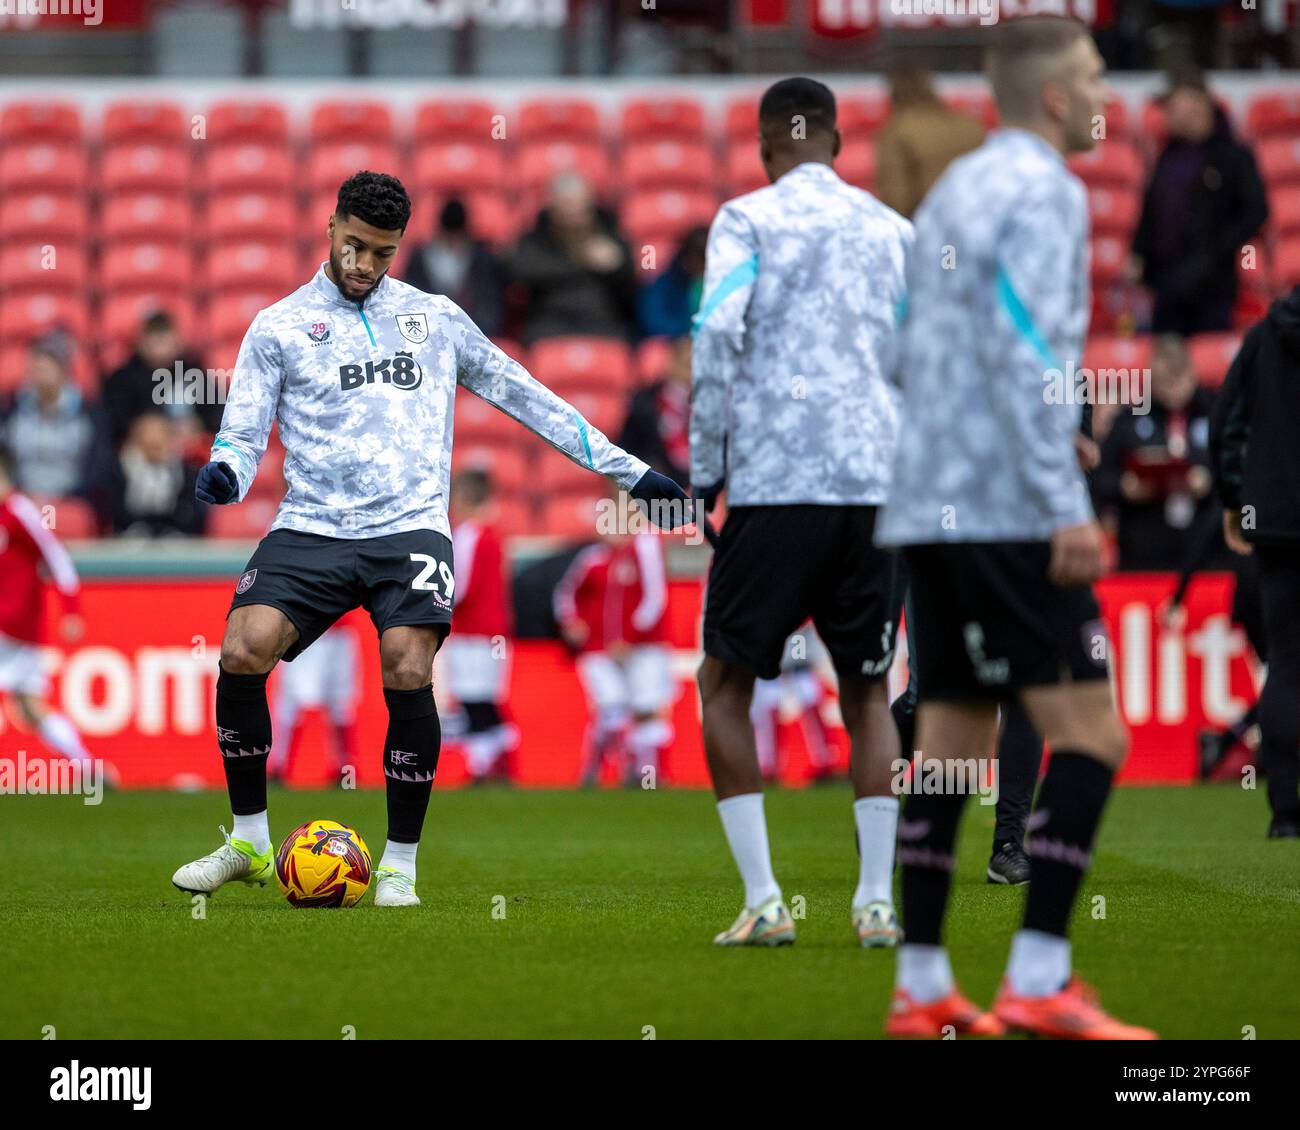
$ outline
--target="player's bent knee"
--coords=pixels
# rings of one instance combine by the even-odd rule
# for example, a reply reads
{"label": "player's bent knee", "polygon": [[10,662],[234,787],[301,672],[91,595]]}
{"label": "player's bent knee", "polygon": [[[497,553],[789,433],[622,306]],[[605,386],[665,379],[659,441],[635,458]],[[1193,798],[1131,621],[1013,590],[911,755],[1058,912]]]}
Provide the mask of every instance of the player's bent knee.
{"label": "player's bent knee", "polygon": [[270,671],[277,659],[275,638],[271,636],[260,637],[255,633],[241,633],[237,635],[230,635],[223,641],[220,658],[221,668],[233,674],[259,674]]}

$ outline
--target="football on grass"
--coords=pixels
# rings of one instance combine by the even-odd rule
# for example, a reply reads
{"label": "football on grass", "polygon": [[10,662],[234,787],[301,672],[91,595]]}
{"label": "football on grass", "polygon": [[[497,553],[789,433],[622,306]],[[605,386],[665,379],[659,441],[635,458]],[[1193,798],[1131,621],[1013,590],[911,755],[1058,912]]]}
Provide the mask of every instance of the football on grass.
{"label": "football on grass", "polygon": [[300,907],[346,907],[354,905],[366,893],[372,874],[372,860],[364,841],[353,828],[330,820],[314,820],[297,827],[284,841],[276,854],[275,869],[280,889],[291,904]]}

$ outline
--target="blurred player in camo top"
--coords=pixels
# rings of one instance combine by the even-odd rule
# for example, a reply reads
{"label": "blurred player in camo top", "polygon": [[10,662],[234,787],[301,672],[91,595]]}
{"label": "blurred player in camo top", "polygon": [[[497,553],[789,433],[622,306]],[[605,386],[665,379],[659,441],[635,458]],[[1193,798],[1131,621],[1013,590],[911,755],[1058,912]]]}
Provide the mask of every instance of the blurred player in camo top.
{"label": "blurred player in camo top", "polygon": [[287,491],[270,530],[253,555],[235,589],[221,650],[215,721],[234,818],[233,832],[219,850],[176,871],[172,882],[185,891],[212,892],[231,879],[264,885],[272,868],[266,797],[266,761],[273,740],[266,694],[267,675],[281,658],[291,661],[344,614],[361,605],[369,612],[379,638],[382,677],[389,722],[383,754],[388,810],[388,843],[375,873],[377,906],[414,906],[417,850],[440,748],[440,727],[431,684],[434,655],[449,629],[455,588],[448,510],[454,396],[461,385],[522,423],[575,462],[618,482],[664,523],[684,522],[681,488],[620,449],[496,347],[453,302],[387,277],[410,217],[410,201],[401,183],[384,173],[360,172],[343,183],[328,225],[330,256],[308,283],[255,316],[238,356],[221,427],[195,489],[202,502],[232,504],[247,496],[274,422],[284,445]]}
{"label": "blurred player in camo top", "polygon": [[714,939],[721,945],[771,945],[792,942],[795,930],[772,870],[754,735],[749,716],[754,679],[777,677],[786,638],[810,617],[833,659],[849,741],[861,869],[850,905],[853,927],[863,946],[894,945],[899,936],[890,893],[898,802],[890,787],[890,769],[899,749],[884,682],[893,654],[901,592],[896,556],[872,545],[877,508],[887,499],[899,417],[898,390],[888,381],[905,264],[913,236],[910,223],[866,192],[843,182],[832,167],[841,145],[833,93],[820,82],[795,77],[773,84],[759,104],[760,155],[772,184],[724,204],[709,232],[704,293],[695,328],[690,446],[692,488],[708,509],[725,488],[729,511],[708,579],[703,630],[705,658],[699,671],[705,747],[722,823],[744,884],[744,907],[732,927]]}
{"label": "blurred player in camo top", "polygon": [[[997,1034],[1009,1028],[1073,1038],[1148,1038],[1153,1034],[1112,1020],[1071,972],[1068,925],[1111,783],[1128,745],[1109,687],[1104,628],[1090,586],[1101,570],[1101,541],[1075,451],[1082,405],[1061,401],[1058,382],[1078,359],[1089,314],[1085,189],[1065,166],[1065,156],[1092,148],[1107,98],[1101,58],[1082,24],[1063,18],[1030,16],[994,28],[986,64],[1003,124],[980,148],[950,165],[918,210],[906,318],[900,334],[898,371],[907,393],[893,486],[880,526],[879,541],[906,547],[920,702],[916,745],[923,760],[945,761],[946,791],[908,794],[897,840],[905,931],[887,1030],[892,1035]],[[942,938],[959,818],[974,782],[947,771],[988,758],[995,742],[999,701],[1018,700],[1053,752],[1029,826],[1030,877],[1023,921],[992,1014],[983,1012],[958,993]]]}

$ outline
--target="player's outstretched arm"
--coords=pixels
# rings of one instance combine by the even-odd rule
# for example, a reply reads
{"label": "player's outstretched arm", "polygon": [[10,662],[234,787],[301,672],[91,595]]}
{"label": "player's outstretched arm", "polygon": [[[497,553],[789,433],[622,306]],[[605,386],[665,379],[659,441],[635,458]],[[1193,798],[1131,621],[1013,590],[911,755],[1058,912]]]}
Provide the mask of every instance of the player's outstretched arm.
{"label": "player's outstretched arm", "polygon": [[453,306],[452,320],[457,338],[458,383],[513,418],[578,465],[613,479],[644,507],[652,521],[665,528],[675,528],[689,521],[686,491],[670,479],[651,470],[646,463],[614,444],[597,428],[590,424],[575,407],[552,392],[490,341],[463,311]]}
{"label": "player's outstretched arm", "polygon": [[250,488],[265,450],[279,402],[285,372],[277,339],[263,325],[264,314],[258,314],[243,340],[230,382],[221,427],[212,446],[209,463],[199,471],[195,492],[198,500],[212,504],[225,504],[242,500]]}

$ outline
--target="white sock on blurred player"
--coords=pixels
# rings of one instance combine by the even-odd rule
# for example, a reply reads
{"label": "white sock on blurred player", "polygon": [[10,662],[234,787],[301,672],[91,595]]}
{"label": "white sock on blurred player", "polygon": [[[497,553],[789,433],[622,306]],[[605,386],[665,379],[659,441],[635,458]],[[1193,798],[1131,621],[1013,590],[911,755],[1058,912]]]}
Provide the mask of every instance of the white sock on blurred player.
{"label": "white sock on blurred player", "polygon": [[1014,935],[1007,970],[1007,976],[1013,991],[1022,996],[1039,997],[1055,994],[1065,986],[1071,976],[1071,948],[1068,939],[1039,931],[1022,929]]}
{"label": "white sock on blurred player", "polygon": [[850,907],[857,909],[875,901],[884,901],[892,904],[892,879],[899,804],[898,798],[891,796],[871,796],[855,800],[853,808],[860,856],[859,880]]}
{"label": "white sock on blurred player", "polygon": [[63,714],[51,711],[41,721],[38,732],[43,741],[70,761],[77,762],[88,762],[93,759],[83,744],[77,731],[70,721]]}
{"label": "white sock on blurred player", "polygon": [[730,797],[716,803],[729,845],[745,886],[745,903],[747,908],[755,909],[770,898],[782,896],[772,870],[762,793],[754,793]]}
{"label": "white sock on blurred player", "polygon": [[268,812],[264,808],[261,812],[249,815],[234,815],[231,838],[249,842],[257,853],[263,853],[269,850],[271,845],[269,833]]}
{"label": "white sock on blurred player", "polygon": [[413,880],[416,878],[416,858],[418,850],[418,843],[399,843],[388,839],[379,867],[390,867],[406,875]]}
{"label": "white sock on blurred player", "polygon": [[909,944],[905,943],[899,948],[896,981],[896,986],[905,991],[917,1003],[925,1004],[942,999],[954,991],[955,985],[950,962],[945,948],[941,946]]}

